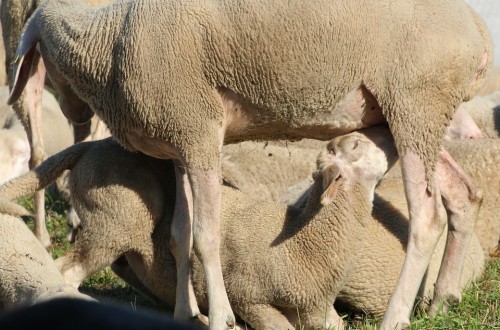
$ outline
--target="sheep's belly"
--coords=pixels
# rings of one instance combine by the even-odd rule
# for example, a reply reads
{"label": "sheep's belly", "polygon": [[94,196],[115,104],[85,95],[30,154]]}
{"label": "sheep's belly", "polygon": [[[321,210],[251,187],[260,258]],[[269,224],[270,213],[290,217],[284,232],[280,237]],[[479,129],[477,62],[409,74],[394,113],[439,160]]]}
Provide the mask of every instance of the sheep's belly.
{"label": "sheep's belly", "polygon": [[264,109],[253,104],[243,96],[227,89],[218,89],[225,112],[225,142],[230,143],[255,139],[294,139],[309,138],[327,140],[335,136],[348,133],[358,129],[374,126],[385,122],[381,109],[373,96],[362,85],[348,93],[330,108],[322,109],[301,109],[301,111],[292,111],[285,109]]}

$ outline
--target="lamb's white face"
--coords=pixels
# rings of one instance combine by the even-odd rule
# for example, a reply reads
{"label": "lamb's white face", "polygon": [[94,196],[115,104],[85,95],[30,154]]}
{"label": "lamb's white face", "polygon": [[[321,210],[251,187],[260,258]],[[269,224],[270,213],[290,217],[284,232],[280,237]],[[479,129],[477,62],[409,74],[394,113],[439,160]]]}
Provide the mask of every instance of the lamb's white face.
{"label": "lamb's white face", "polygon": [[338,166],[349,180],[353,180],[357,178],[361,180],[378,181],[394,163],[397,159],[397,153],[391,133],[387,127],[376,127],[351,133],[337,137],[329,142],[324,150],[318,158],[318,170],[326,170],[328,166],[333,165]]}

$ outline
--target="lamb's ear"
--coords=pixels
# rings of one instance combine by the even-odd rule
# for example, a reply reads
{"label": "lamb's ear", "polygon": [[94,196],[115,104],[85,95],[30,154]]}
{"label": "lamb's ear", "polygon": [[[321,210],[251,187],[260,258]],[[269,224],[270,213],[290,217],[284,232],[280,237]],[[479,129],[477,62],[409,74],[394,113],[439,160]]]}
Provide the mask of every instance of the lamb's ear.
{"label": "lamb's ear", "polygon": [[18,100],[28,81],[31,75],[31,71],[35,57],[36,47],[40,37],[37,15],[35,14],[27,22],[23,30],[13,62],[13,75],[14,79],[11,91],[7,101],[8,105],[11,105]]}
{"label": "lamb's ear", "polygon": [[336,165],[329,165],[323,172],[323,187],[324,191],[321,197],[321,205],[325,206],[331,203],[334,199],[339,187],[344,183],[345,179],[341,173],[340,168]]}

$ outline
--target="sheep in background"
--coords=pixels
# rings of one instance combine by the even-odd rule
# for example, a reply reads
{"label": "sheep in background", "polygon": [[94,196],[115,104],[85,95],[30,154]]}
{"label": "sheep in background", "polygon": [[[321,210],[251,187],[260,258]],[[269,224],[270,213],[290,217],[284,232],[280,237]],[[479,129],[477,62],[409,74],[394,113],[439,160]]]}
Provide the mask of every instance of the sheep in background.
{"label": "sheep in background", "polygon": [[499,92],[500,90],[500,66],[494,66],[489,72],[486,76],[485,82],[479,90],[477,94],[480,95],[484,96],[489,95],[495,92]]}
{"label": "sheep in background", "polygon": [[[42,124],[42,103],[39,99],[43,93],[43,87],[46,82],[45,77],[45,69],[43,61],[38,61],[38,68],[33,68],[33,79],[38,81],[38,85],[33,90],[39,100],[23,94],[18,101],[13,104],[13,108],[26,132],[30,148],[30,167],[37,166],[45,157],[54,154],[50,150],[50,145],[44,147],[45,142],[42,131],[46,129]],[[0,82],[2,78],[1,73],[6,72],[5,82],[12,86],[14,79],[12,68],[12,64],[15,60],[15,51],[20,38],[22,29],[27,20],[43,0],[1,0],[0,5],[0,19],[2,32],[2,44],[4,48],[0,62],[5,64],[0,70]],[[45,224],[44,190],[36,192],[34,199],[35,223],[35,234],[47,248],[51,245]],[[89,135],[90,123],[86,123],[74,126],[74,138],[77,143]],[[109,0],[86,0],[89,5],[98,6],[109,2]],[[73,101],[69,99],[62,99],[63,111],[73,106]],[[38,53],[34,57],[39,58]]]}
{"label": "sheep in background", "polygon": [[[466,113],[475,123],[481,132],[483,137],[488,138],[496,138],[500,137],[500,92],[496,92],[486,96],[477,96],[468,102],[462,103],[456,113]],[[463,129],[466,125],[467,117],[462,122],[462,126],[456,129],[457,133],[463,135]]]}
{"label": "sheep in background", "polygon": [[0,214],[0,260],[0,310],[25,305],[29,305],[37,302],[60,297],[72,297],[81,299],[94,300],[90,297],[80,293],[74,288],[66,284],[61,273],[57,269],[53,259],[21,219],[4,214]]}
{"label": "sheep in background", "polygon": [[279,201],[286,189],[294,183],[304,178],[309,178],[315,167],[315,162],[319,149],[324,146],[325,141],[309,140],[303,140],[298,142],[278,141],[263,142],[249,141],[224,146],[222,150],[222,176],[224,180],[244,193],[259,199],[266,200]]}
{"label": "sheep in background", "polygon": [[[26,133],[12,108],[6,104],[9,93],[9,86],[0,86],[0,184],[29,170],[29,165],[28,165],[30,154],[29,144]],[[52,94],[45,90],[43,91],[42,114],[44,121],[48,124],[43,126],[41,132],[44,139],[46,152],[50,156],[73,144],[73,135],[71,127],[67,120],[61,113],[58,103]],[[45,226],[35,226],[35,236],[40,237],[47,237],[48,242],[50,240]],[[64,188],[58,180],[58,188]],[[45,246],[46,240],[41,240]]]}
{"label": "sheep in background", "polygon": [[[457,106],[475,94],[492,61],[491,41],[485,23],[462,1],[399,0],[387,6],[378,2],[353,1],[343,2],[320,1],[311,6],[299,1],[288,3],[285,11],[281,1],[218,1],[200,6],[197,1],[147,2],[119,1],[97,10],[84,5],[79,1],[48,1],[36,11],[27,25],[16,57],[14,86],[11,101],[17,100],[29,77],[27,68],[37,65],[33,53],[38,43],[52,82],[58,90],[75,101],[80,100],[68,115],[77,121],[90,117],[87,104],[102,118],[116,138],[125,146],[161,158],[174,158],[178,176],[173,236],[179,280],[175,316],[187,319],[198,314],[189,280],[189,260],[192,237],[209,283],[210,327],[214,329],[231,328],[235,321],[225,292],[219,255],[220,187],[220,154],[223,144],[251,139],[308,138],[328,139],[333,136],[388,122],[401,156],[412,221],[408,253],[382,328],[402,327],[409,323],[409,316],[418,288],[415,279],[421,279],[445,222],[434,174],[442,135]],[[440,277],[459,276],[452,270],[463,262],[463,251],[470,236],[449,232],[453,237],[447,247]],[[436,291],[443,293],[442,299],[457,299],[457,289],[438,282]],[[260,26],[256,33],[248,34],[247,26]],[[158,29],[157,21],[173,22]],[[448,228],[453,231],[462,224],[452,224]]]}

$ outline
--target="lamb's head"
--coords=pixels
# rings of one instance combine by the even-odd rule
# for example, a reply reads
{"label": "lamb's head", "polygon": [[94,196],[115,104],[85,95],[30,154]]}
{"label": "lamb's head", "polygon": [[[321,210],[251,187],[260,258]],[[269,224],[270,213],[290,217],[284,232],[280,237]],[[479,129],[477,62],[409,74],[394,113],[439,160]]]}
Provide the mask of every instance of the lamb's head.
{"label": "lamb's head", "polygon": [[355,184],[363,184],[371,194],[371,198],[373,199],[374,190],[377,183],[387,171],[395,162],[398,156],[390,130],[386,126],[381,126],[350,133],[337,137],[330,141],[318,156],[316,177],[320,174],[322,175],[323,191],[321,198],[322,205],[327,205],[333,200],[340,186],[344,185],[346,189]]}

